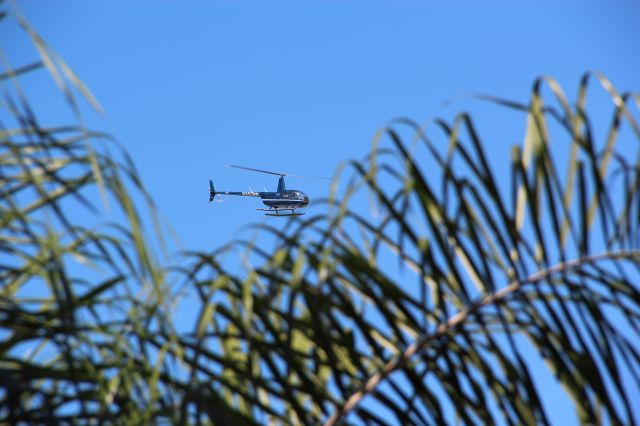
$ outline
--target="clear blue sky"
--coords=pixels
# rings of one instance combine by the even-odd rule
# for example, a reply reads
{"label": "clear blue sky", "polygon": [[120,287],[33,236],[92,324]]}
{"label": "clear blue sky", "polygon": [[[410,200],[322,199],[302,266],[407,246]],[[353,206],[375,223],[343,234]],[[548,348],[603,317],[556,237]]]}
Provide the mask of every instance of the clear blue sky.
{"label": "clear blue sky", "polygon": [[[107,111],[107,119],[95,120],[96,126],[113,133],[130,151],[162,211],[179,234],[183,247],[206,249],[217,247],[248,222],[269,221],[254,210],[260,203],[254,199],[230,199],[224,203],[207,205],[207,180],[212,178],[219,189],[239,190],[275,188],[276,178],[225,168],[228,163],[300,174],[331,176],[339,162],[365,155],[375,131],[397,115],[420,120],[436,116],[451,117],[465,105],[461,101],[444,108],[445,100],[468,92],[482,92],[527,101],[533,79],[542,74],[555,76],[572,96],[584,70],[601,70],[621,89],[640,89],[640,3],[581,1],[558,2],[456,1],[452,2],[372,1],[245,2],[215,1],[21,1],[17,2],[24,15],[88,85]],[[2,26],[0,37],[17,39],[6,52],[14,67],[36,56],[13,24]],[[313,198],[326,196],[327,182],[289,179],[287,186],[301,188]],[[514,139],[494,141],[497,148],[518,142],[522,120],[518,120]],[[40,114],[59,122],[60,111],[67,111],[62,104]]]}
{"label": "clear blue sky", "polygon": [[[620,90],[640,90],[640,2],[562,1],[456,1],[452,2],[384,1],[299,1],[243,2],[221,1],[54,1],[25,0],[16,2],[26,18],[88,85],[108,113],[106,118],[90,118],[90,123],[115,135],[129,149],[149,189],[180,238],[183,248],[207,250],[221,246],[248,223],[281,220],[262,216],[255,208],[261,206],[256,199],[230,199],[224,203],[207,204],[207,182],[210,178],[222,190],[274,189],[277,178],[225,168],[228,163],[300,174],[331,176],[340,162],[366,155],[375,131],[393,117],[404,116],[420,121],[437,116],[450,118],[470,103],[464,99],[444,107],[445,101],[475,91],[527,102],[534,78],[542,74],[556,77],[573,100],[581,73],[591,69],[604,72]],[[500,153],[521,140],[524,120],[505,122],[481,112],[492,150]],[[37,56],[14,24],[0,26],[0,38],[17,42],[3,44],[13,67],[29,62]],[[327,195],[327,182],[289,179],[287,184],[317,198]],[[53,125],[68,117],[63,102],[51,102],[49,91],[41,115]],[[514,130],[509,138],[491,135],[491,127]],[[48,83],[37,80],[28,88],[37,102],[39,88]]]}

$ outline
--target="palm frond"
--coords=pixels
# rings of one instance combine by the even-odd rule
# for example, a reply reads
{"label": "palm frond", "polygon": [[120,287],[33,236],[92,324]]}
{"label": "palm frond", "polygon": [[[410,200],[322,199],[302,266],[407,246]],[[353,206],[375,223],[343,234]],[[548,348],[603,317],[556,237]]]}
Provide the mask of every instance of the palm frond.
{"label": "palm frond", "polygon": [[[233,241],[210,253],[186,251],[175,264],[163,265],[152,247],[164,237],[162,229],[146,230],[146,215],[157,210],[130,158],[109,135],[86,129],[79,105],[82,99],[100,110],[86,86],[23,19],[20,24],[37,47],[40,61],[0,70],[4,109],[0,111],[0,375],[0,423],[90,422],[213,424],[422,424],[465,423],[552,424],[557,417],[547,392],[560,390],[582,423],[630,424],[640,422],[636,398],[640,391],[640,171],[638,111],[640,96],[618,92],[603,75],[587,74],[581,80],[576,101],[571,103],[558,83],[547,76],[534,82],[529,104],[482,95],[482,107],[518,113],[527,127],[522,144],[502,143],[465,112],[451,122],[437,120],[422,126],[409,119],[396,119],[376,134],[371,152],[362,160],[345,163],[339,170],[344,189],[335,186],[326,201],[327,213],[254,227],[275,242],[272,248],[252,240]],[[21,77],[44,68],[55,79],[78,123],[67,126],[44,125],[20,88]],[[604,119],[588,109],[594,79],[612,101],[612,116]],[[172,313],[187,304],[198,311],[190,331],[177,330]],[[114,207],[105,224],[106,205]],[[180,296],[192,290],[195,300]]]}
{"label": "palm frond", "polygon": [[[223,386],[229,404],[252,408],[252,416],[285,419],[304,424],[333,424],[342,419],[374,423],[431,424],[461,420],[465,423],[505,421],[511,423],[551,423],[554,415],[539,376],[546,374],[563,389],[582,423],[633,423],[639,414],[632,400],[640,388],[638,333],[639,295],[638,198],[638,136],[634,116],[627,105],[632,95],[618,95],[603,76],[596,76],[613,98],[613,120],[603,144],[594,140],[586,103],[587,76],[582,80],[579,101],[572,108],[558,84],[548,77],[535,82],[529,107],[489,97],[487,105],[519,110],[528,124],[523,146],[499,148],[512,154],[510,163],[496,163],[471,116],[463,112],[450,124],[437,120],[434,136],[409,119],[397,120],[381,132],[369,157],[349,164],[355,176],[342,201],[331,204],[329,214],[290,223],[290,230],[261,226],[277,240],[274,250],[253,249],[253,261],[241,279],[212,256],[196,254],[187,279],[200,288],[202,310],[194,334],[201,352],[231,338],[236,348],[232,369],[224,364],[230,358],[221,350],[200,358],[203,370],[225,369],[244,390]],[[378,215],[372,218],[361,206],[363,189],[374,196]],[[542,92],[546,84],[561,109],[544,105]],[[546,372],[534,365],[546,363]]]}

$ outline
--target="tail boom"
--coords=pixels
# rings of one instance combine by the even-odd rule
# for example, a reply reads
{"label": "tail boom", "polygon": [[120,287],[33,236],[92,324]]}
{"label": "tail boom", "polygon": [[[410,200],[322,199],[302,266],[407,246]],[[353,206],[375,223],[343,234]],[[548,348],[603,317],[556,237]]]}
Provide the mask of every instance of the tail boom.
{"label": "tail boom", "polygon": [[216,195],[229,195],[240,196],[259,197],[261,196],[259,192],[247,191],[248,192],[228,191],[216,191],[212,180],[209,180],[209,202],[213,201]]}

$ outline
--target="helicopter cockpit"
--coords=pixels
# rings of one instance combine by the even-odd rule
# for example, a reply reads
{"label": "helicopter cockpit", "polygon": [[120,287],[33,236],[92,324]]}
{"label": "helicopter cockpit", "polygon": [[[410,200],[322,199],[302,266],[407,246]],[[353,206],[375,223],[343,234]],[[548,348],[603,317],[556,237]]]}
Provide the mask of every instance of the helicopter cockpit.
{"label": "helicopter cockpit", "polygon": [[304,205],[308,204],[309,200],[309,198],[306,194],[301,191],[297,190],[292,190],[294,191],[286,191],[289,192],[289,198],[302,201]]}

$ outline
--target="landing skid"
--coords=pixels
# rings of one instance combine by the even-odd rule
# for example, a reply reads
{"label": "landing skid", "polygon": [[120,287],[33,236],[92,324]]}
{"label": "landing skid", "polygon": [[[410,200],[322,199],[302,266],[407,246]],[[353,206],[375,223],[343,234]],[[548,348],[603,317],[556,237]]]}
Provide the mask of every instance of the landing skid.
{"label": "landing skid", "polygon": [[[300,216],[305,214],[303,213],[299,213],[295,212],[295,209],[270,209],[258,208],[255,210],[270,212],[265,214],[268,216],[279,216],[283,217],[290,216]],[[291,211],[291,213],[284,213],[280,214],[279,211]]]}

